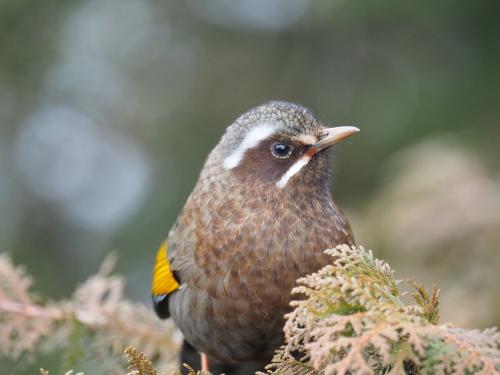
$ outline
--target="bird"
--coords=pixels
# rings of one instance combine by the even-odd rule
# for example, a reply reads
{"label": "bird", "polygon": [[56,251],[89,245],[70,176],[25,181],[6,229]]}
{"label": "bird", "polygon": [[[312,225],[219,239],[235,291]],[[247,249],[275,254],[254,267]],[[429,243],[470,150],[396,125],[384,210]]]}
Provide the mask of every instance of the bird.
{"label": "bird", "polygon": [[333,145],[359,131],[355,126],[329,127],[304,106],[284,101],[271,101],[258,106],[241,115],[227,127],[219,142],[208,155],[197,182],[167,237],[158,250],[152,278],[152,297],[155,310],[160,319],[171,317],[182,333],[187,347],[203,354],[202,367],[206,369],[207,363],[224,366],[225,370],[242,363],[256,363],[261,367],[270,361],[274,352],[283,342],[284,315],[290,311],[291,291],[298,278],[314,272],[331,262],[331,258],[323,251],[341,244],[354,245],[354,238],[349,222],[332,198],[330,187],[331,171],[328,154]]}

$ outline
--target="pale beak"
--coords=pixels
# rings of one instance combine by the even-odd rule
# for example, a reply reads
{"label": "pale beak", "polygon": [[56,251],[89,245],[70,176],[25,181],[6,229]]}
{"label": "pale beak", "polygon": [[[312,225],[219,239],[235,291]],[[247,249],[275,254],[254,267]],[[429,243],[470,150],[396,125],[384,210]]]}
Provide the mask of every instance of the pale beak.
{"label": "pale beak", "polygon": [[317,153],[318,152],[335,144],[345,139],[351,135],[360,131],[360,129],[356,127],[350,126],[342,126],[338,127],[328,128],[323,130],[322,138],[313,146]]}

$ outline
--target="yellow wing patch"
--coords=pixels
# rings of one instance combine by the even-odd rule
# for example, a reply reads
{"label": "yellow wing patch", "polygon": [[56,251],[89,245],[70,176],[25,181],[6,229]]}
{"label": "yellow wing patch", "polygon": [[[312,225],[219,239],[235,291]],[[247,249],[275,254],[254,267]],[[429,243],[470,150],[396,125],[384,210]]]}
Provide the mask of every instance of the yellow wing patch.
{"label": "yellow wing patch", "polygon": [[153,296],[166,295],[171,293],[180,287],[171,270],[170,267],[167,256],[167,243],[165,240],[160,247],[157,253],[156,260],[153,273],[152,288],[152,292]]}

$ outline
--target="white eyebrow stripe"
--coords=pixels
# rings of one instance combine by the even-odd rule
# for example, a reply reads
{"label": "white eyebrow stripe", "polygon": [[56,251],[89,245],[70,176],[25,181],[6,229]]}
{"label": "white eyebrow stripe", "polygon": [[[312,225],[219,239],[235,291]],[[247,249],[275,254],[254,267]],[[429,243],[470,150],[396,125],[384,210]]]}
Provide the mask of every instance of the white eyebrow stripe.
{"label": "white eyebrow stripe", "polygon": [[307,165],[311,158],[310,156],[306,155],[304,155],[304,156],[294,163],[280,179],[276,184],[278,188],[284,188],[287,184],[290,179],[291,178],[296,174],[306,165]]}
{"label": "white eyebrow stripe", "polygon": [[229,170],[234,168],[238,166],[242,159],[246,151],[257,146],[261,141],[269,137],[278,131],[278,128],[269,123],[263,123],[249,131],[243,140],[240,144],[229,156],[225,158],[223,164],[225,169]]}

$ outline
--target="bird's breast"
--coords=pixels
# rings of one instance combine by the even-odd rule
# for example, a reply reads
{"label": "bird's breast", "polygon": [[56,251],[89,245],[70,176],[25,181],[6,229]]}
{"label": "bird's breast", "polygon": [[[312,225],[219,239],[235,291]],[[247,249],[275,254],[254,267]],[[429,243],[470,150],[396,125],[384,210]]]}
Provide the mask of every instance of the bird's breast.
{"label": "bird's breast", "polygon": [[195,258],[199,268],[206,273],[207,289],[210,295],[220,298],[225,295],[231,299],[249,301],[255,309],[262,305],[263,311],[288,305],[291,290],[297,278],[317,270],[329,261],[323,250],[349,240],[349,233],[344,220],[329,199],[318,192],[312,191],[305,195],[294,194],[277,196],[271,192],[256,192],[250,187],[237,197],[227,194],[223,200],[213,200],[209,210],[196,217],[196,233]]}
{"label": "bird's breast", "polygon": [[177,252],[174,267],[178,267],[183,285],[170,302],[172,315],[186,337],[196,347],[221,360],[248,360],[270,355],[282,340],[283,316],[289,309],[290,293],[298,278],[317,270],[330,261],[329,257],[324,254],[324,250],[342,243],[352,243],[349,226],[326,193],[317,190],[296,192],[272,189],[262,190],[253,185],[243,186],[221,186],[222,179],[214,178],[201,182],[190,197],[170,239],[172,250]]}

